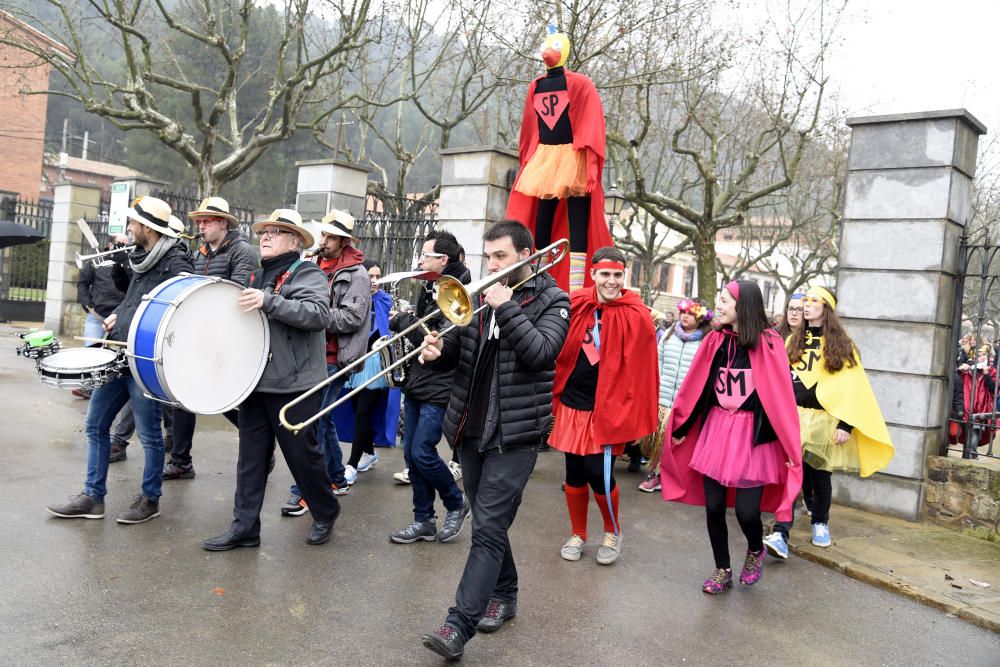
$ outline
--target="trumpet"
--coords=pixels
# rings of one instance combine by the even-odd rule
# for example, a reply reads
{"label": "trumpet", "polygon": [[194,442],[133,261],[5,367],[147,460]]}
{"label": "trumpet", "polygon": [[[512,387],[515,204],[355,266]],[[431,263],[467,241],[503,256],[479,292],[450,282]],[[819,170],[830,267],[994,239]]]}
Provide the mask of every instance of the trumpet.
{"label": "trumpet", "polygon": [[[382,352],[382,348],[421,327],[427,330],[427,323],[442,315],[452,323],[437,334],[443,336],[456,327],[468,325],[478,313],[487,307],[485,303],[476,308],[473,299],[492,285],[498,283],[506,284],[507,280],[524,266],[535,262],[535,266],[529,275],[510,287],[515,290],[534,278],[547,272],[568,256],[569,240],[561,239],[510,266],[467,286],[452,276],[441,276],[434,283],[435,301],[439,307],[418,320],[354,362],[346,366],[283,406],[279,412],[279,419],[283,427],[296,434],[352,398],[384,375],[392,373],[418,355],[427,347],[429,343],[424,343],[403,355],[379,373],[304,421],[293,424],[287,420],[287,411],[334,382],[355,372],[371,357]],[[551,254],[549,261],[543,264],[542,259]]]}
{"label": "trumpet", "polygon": [[78,252],[75,253],[75,261],[78,268],[82,269],[85,262],[95,260],[120,252],[133,252],[137,246],[133,245],[123,247],[83,256]]}

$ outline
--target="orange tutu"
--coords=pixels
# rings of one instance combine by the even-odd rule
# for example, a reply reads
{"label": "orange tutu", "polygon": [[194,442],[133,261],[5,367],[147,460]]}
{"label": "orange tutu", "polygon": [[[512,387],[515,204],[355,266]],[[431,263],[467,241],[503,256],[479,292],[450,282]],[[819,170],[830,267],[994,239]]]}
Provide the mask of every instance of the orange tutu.
{"label": "orange tutu", "polygon": [[554,426],[548,442],[553,448],[566,453],[580,455],[586,455],[603,453],[603,444],[612,444],[612,454],[616,456],[622,456],[626,443],[595,443],[593,439],[593,427],[592,422],[593,412],[576,410],[566,406],[556,399],[554,407]]}
{"label": "orange tutu", "polygon": [[584,152],[574,150],[572,144],[539,144],[535,152],[522,170],[514,189],[527,196],[543,199],[563,199],[574,196],[583,196],[587,194],[587,164]]}

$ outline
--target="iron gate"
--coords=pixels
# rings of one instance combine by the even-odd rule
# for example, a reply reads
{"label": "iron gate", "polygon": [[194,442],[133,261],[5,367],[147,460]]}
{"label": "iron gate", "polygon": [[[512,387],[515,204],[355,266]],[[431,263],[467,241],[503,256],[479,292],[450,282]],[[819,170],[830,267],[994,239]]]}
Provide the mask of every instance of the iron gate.
{"label": "iron gate", "polygon": [[42,321],[44,316],[48,271],[48,259],[52,218],[52,202],[47,200],[33,201],[7,197],[0,202],[0,219],[12,221],[38,230],[45,238],[34,244],[17,246],[0,250],[0,319],[32,321]]}

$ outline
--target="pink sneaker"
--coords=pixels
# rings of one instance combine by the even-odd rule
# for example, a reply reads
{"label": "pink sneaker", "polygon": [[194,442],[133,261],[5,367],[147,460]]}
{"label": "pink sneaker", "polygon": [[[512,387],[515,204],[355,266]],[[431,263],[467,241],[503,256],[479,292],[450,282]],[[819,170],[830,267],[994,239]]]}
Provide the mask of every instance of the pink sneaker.
{"label": "pink sneaker", "polygon": [[645,480],[638,487],[640,491],[651,493],[661,490],[661,481],[659,472],[651,472]]}
{"label": "pink sneaker", "polygon": [[758,552],[748,551],[740,577],[740,582],[744,585],[751,586],[758,582],[761,576],[764,559],[764,549]]}
{"label": "pink sneaker", "polygon": [[727,568],[718,568],[708,580],[704,581],[702,591],[711,595],[717,595],[728,589],[731,589],[733,585],[732,576],[732,570]]}

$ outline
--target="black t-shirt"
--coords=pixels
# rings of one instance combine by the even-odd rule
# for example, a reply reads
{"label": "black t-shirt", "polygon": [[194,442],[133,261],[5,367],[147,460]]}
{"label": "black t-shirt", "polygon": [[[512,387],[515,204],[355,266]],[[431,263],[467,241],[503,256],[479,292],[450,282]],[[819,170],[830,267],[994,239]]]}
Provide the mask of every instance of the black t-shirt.
{"label": "black t-shirt", "polygon": [[466,437],[482,439],[493,434],[484,434],[489,408],[497,354],[500,345],[499,328],[495,320],[495,315],[493,309],[487,309],[484,313],[482,321],[488,323],[481,336],[481,344],[478,359],[475,366],[468,413],[466,423],[463,429],[463,433]]}
{"label": "black t-shirt", "polygon": [[[539,133],[539,143],[544,144],[554,145],[563,144],[571,144],[573,140],[573,132],[569,117],[569,101],[565,71],[562,66],[549,70],[546,77],[540,79],[536,82],[533,99]],[[548,123],[554,123],[551,128]]]}
{"label": "black t-shirt", "polygon": [[[808,389],[794,371],[796,364],[792,364],[793,389],[797,406],[811,409],[826,410],[819,402],[816,392],[817,384]],[[820,348],[822,337],[822,329],[818,327],[808,327],[807,329],[812,335],[806,337],[805,350],[815,350]],[[796,363],[823,363],[819,357],[811,357],[806,353],[803,360]],[[853,427],[842,420],[838,422],[838,428],[849,433],[853,431]]]}
{"label": "black t-shirt", "polygon": [[[583,343],[579,352],[576,365],[569,377],[559,400],[568,407],[583,411],[593,411],[594,407],[599,373],[599,365],[600,353],[593,336],[593,324],[585,331]],[[597,310],[598,320],[601,311]]]}

